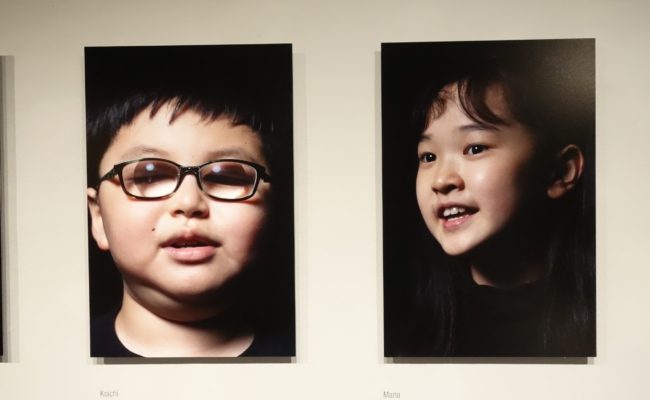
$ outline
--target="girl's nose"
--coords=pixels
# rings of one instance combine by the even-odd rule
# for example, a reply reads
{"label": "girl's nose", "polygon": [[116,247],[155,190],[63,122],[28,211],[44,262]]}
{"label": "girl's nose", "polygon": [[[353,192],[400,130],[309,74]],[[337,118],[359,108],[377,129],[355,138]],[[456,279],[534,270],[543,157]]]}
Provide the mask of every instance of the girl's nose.
{"label": "girl's nose", "polygon": [[451,161],[443,162],[440,160],[432,182],[432,190],[438,194],[447,194],[455,190],[460,190],[464,189],[464,182],[455,162]]}
{"label": "girl's nose", "polygon": [[183,175],[181,183],[177,191],[169,198],[171,212],[175,215],[182,215],[189,218],[191,217],[198,218],[207,217],[209,212],[208,198],[203,193],[199,186],[197,177],[192,174],[188,174],[184,176]]}

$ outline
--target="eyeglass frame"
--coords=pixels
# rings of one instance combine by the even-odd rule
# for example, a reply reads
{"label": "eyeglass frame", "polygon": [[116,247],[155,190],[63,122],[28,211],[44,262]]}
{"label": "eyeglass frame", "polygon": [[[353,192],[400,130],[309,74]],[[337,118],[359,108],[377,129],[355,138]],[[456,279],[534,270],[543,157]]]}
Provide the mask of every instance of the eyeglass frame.
{"label": "eyeglass frame", "polygon": [[[117,176],[119,180],[121,188],[126,195],[139,200],[159,200],[168,198],[175,194],[181,185],[184,177],[190,174],[195,176],[197,184],[202,193],[212,199],[229,202],[235,202],[249,199],[254,196],[259,185],[260,180],[270,183],[272,178],[262,165],[249,161],[237,159],[222,159],[212,160],[196,166],[183,166],[173,161],[161,158],[151,157],[131,160],[116,164],[105,174],[100,178],[95,189],[98,190],[102,182],[109,180]],[[256,172],[256,178],[250,194],[244,197],[233,199],[227,199],[214,196],[206,192],[203,187],[199,173],[200,169],[205,166],[217,162],[234,162],[244,164],[253,168]],[[176,186],[172,192],[164,196],[150,197],[145,197],[134,195],[126,189],[122,173],[124,167],[130,164],[142,161],[163,161],[175,165],[179,170]]]}

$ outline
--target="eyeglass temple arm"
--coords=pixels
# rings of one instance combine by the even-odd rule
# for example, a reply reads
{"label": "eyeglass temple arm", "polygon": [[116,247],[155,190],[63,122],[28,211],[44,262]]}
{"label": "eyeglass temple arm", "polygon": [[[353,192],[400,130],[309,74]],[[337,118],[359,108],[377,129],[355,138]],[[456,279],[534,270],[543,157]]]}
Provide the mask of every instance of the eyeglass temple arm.
{"label": "eyeglass temple arm", "polygon": [[101,177],[96,185],[96,189],[98,189],[98,188],[103,181],[111,179],[117,175],[117,171],[115,167],[113,167],[113,168],[106,173],[106,174]]}
{"label": "eyeglass temple arm", "polygon": [[260,178],[261,179],[267,182],[272,182],[272,180],[271,176],[267,173],[265,169],[262,168],[258,170],[258,171]]}

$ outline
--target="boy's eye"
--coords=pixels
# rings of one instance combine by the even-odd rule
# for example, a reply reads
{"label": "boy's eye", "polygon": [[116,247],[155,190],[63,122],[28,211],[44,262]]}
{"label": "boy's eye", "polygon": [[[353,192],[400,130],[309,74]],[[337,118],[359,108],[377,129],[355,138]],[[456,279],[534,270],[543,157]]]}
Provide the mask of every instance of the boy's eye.
{"label": "boy's eye", "polygon": [[483,152],[487,150],[487,146],[480,144],[472,144],[465,149],[464,154],[475,155]]}
{"label": "boy's eye", "polygon": [[419,157],[419,161],[423,163],[427,163],[434,162],[436,159],[437,158],[435,154],[428,152],[424,152],[426,153],[422,153]]}
{"label": "boy's eye", "polygon": [[234,171],[222,171],[224,172],[207,174],[203,176],[203,183],[209,185],[224,185],[241,186],[245,186],[251,184],[251,182],[254,182],[254,177],[251,178],[250,176],[242,172]]}
{"label": "boy's eye", "polygon": [[218,162],[205,167],[202,171],[201,176],[202,182],[205,187],[216,187],[221,185],[226,186],[235,186],[242,187],[256,184],[255,183],[256,177],[256,170],[248,165],[234,162]]}
{"label": "boy's eye", "polygon": [[160,162],[143,161],[130,164],[123,169],[123,175],[126,181],[131,182],[137,185],[150,185],[165,182],[175,182],[178,177],[178,170],[171,164]]}
{"label": "boy's eye", "polygon": [[134,183],[139,184],[152,184],[157,183],[162,181],[173,180],[177,179],[176,175],[154,174],[150,174],[146,175],[134,175],[131,179]]}

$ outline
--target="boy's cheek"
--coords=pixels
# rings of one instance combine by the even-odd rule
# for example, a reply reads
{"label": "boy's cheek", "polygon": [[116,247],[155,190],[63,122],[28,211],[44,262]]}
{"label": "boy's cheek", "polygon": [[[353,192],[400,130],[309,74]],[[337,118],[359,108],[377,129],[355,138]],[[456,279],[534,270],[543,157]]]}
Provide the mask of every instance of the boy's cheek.
{"label": "boy's cheek", "polygon": [[143,208],[139,207],[132,207],[116,202],[109,207],[104,208],[100,214],[101,215],[95,239],[102,250],[110,250],[114,257],[121,257],[127,255],[134,258],[138,258],[145,249],[150,249],[151,245],[155,245],[155,236],[157,229],[157,222],[155,218]]}
{"label": "boy's cheek", "polygon": [[268,233],[266,225],[268,219],[266,211],[263,207],[256,207],[242,212],[225,213],[222,218],[217,217],[214,223],[214,229],[222,240],[232,242],[234,248],[240,251],[254,252],[259,242],[264,235]]}

